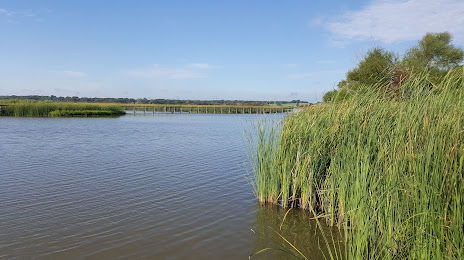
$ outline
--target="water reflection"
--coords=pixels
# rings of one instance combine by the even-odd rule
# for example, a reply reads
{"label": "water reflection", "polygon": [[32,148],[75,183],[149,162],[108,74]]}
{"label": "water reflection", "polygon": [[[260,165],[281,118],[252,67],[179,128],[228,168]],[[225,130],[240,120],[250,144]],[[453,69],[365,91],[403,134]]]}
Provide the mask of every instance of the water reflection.
{"label": "water reflection", "polygon": [[[314,223],[308,220],[307,212],[296,210],[289,213],[280,232],[279,227],[285,212],[275,207],[260,207],[253,196],[251,188],[244,177],[248,163],[248,146],[243,135],[244,126],[257,119],[260,115],[160,114],[142,114],[112,118],[0,118],[0,214],[0,259],[70,259],[78,258],[109,259],[117,258],[134,259],[245,259],[254,252],[267,247],[290,248],[273,230],[280,233],[310,258],[320,259],[318,241],[323,241]],[[270,249],[254,259],[284,259],[290,256]]]}
{"label": "water reflection", "polygon": [[[324,259],[324,257],[330,258],[326,243],[322,234],[323,231],[331,245],[335,244],[337,252],[343,251],[343,246],[341,236],[337,228],[328,228],[323,220],[321,222],[322,232],[314,219],[311,219],[307,211],[296,209],[291,209],[285,217],[287,211],[279,207],[271,205],[257,205],[253,232],[254,244],[254,253],[269,247],[269,249],[257,254],[252,257],[252,259],[295,259],[295,257],[302,257],[297,250],[302,254],[309,259]],[[331,246],[332,253],[335,253],[333,246]],[[295,250],[292,245],[297,249]]]}

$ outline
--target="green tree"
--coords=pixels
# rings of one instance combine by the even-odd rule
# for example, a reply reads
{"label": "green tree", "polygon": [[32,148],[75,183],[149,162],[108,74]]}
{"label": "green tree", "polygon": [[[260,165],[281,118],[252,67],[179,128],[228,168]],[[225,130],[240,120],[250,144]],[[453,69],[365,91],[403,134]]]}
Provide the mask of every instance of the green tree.
{"label": "green tree", "polygon": [[331,102],[336,103],[341,102],[349,98],[350,98],[351,93],[352,91],[348,89],[344,88],[337,90],[335,89],[331,91],[325,93],[323,97],[323,102]]}
{"label": "green tree", "polygon": [[451,43],[452,37],[450,33],[446,32],[440,33],[428,33],[419,41],[418,45],[413,47],[407,51],[402,63],[410,70],[418,71],[429,70],[432,76],[440,77],[446,74],[446,72],[458,66],[463,62],[464,56],[464,52],[462,49],[454,47]]}
{"label": "green tree", "polygon": [[373,85],[382,82],[386,84],[390,82],[390,78],[393,70],[398,62],[398,58],[393,52],[387,51],[380,47],[376,47],[368,51],[366,56],[363,60],[359,62],[358,67],[348,72],[346,82],[340,82],[339,85],[344,85],[349,88],[354,83],[358,83],[366,85]]}
{"label": "green tree", "polygon": [[411,72],[416,72],[427,71],[431,82],[436,83],[452,69],[451,73],[460,73],[459,67],[462,66],[464,59],[464,50],[455,47],[451,43],[452,37],[450,33],[446,32],[440,33],[428,33],[419,41],[418,45],[413,47],[407,51],[401,62],[393,52],[387,51],[379,47],[371,49],[366,55],[364,59],[360,61],[357,67],[347,73],[346,79],[339,82],[337,90],[327,92],[323,98],[323,102],[343,100],[349,98],[350,94],[359,90],[364,86],[388,87],[388,89],[393,90],[407,78]]}
{"label": "green tree", "polygon": [[330,91],[329,91],[324,94],[323,98],[323,102],[330,102],[334,101],[334,99],[338,92],[339,91],[335,89]]}
{"label": "green tree", "polygon": [[368,51],[364,59],[360,61],[357,67],[347,73],[346,80],[339,81],[338,86],[339,90],[328,91],[323,97],[323,102],[332,101],[340,101],[349,98],[350,94],[364,86],[386,86],[390,84],[396,68],[398,64],[398,57],[393,52],[387,51],[380,47],[376,47]]}

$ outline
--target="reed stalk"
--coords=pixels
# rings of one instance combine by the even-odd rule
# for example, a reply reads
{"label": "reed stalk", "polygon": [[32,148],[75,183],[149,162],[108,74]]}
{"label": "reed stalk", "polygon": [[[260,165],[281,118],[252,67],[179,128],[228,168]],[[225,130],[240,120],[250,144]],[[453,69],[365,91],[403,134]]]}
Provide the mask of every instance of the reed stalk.
{"label": "reed stalk", "polygon": [[395,91],[378,91],[383,86],[372,86],[362,90],[350,99],[338,103],[313,106],[287,118],[281,125],[260,127],[260,138],[253,158],[256,193],[260,202],[279,204],[283,207],[298,207],[309,209],[320,219],[325,219],[329,225],[336,226],[343,230],[345,245],[344,256],[351,259],[464,259],[464,130],[461,123],[464,118],[464,93],[463,72],[452,71],[438,84],[431,84],[426,73],[412,76]]}

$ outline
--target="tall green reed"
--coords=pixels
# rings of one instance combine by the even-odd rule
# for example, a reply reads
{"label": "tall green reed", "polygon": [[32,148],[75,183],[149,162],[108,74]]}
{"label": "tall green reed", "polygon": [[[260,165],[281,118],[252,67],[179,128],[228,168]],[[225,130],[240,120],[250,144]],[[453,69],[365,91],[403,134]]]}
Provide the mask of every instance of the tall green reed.
{"label": "tall green reed", "polygon": [[448,73],[441,83],[434,85],[428,81],[428,74],[413,75],[395,91],[377,91],[383,86],[375,86],[364,90],[350,99],[336,104],[324,104],[312,107],[287,118],[279,131],[262,133],[262,145],[256,148],[255,173],[256,191],[260,202],[279,203],[284,207],[300,207],[309,209],[320,219],[325,219],[328,224],[342,229],[345,237],[345,254],[348,258],[381,259],[463,259],[464,255],[464,194],[463,176],[464,156],[464,131],[461,120],[464,116],[464,92],[463,73]]}
{"label": "tall green reed", "polygon": [[260,203],[264,203],[269,202],[277,204],[280,194],[278,194],[281,188],[281,175],[278,170],[278,169],[273,166],[276,164],[278,155],[277,151],[280,144],[278,136],[282,121],[277,121],[276,118],[271,119],[267,117],[263,117],[262,119],[255,122],[254,123],[255,134],[250,133],[247,135],[251,152],[249,156],[252,163],[253,179],[252,184],[255,195]]}

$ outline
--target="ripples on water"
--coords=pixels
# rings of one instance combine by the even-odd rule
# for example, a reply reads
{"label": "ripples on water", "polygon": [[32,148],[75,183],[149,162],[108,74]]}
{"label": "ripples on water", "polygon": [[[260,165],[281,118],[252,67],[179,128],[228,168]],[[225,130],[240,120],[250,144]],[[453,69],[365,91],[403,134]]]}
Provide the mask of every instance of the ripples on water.
{"label": "ripples on water", "polygon": [[[0,258],[77,258],[134,258],[181,259],[245,259],[255,251],[268,246],[270,242],[269,227],[278,228],[281,212],[275,208],[259,207],[245,178],[248,161],[248,145],[243,133],[257,115],[138,114],[114,118],[0,118]],[[297,223],[307,223],[302,217],[295,217]],[[260,256],[275,257],[273,253]]]}

